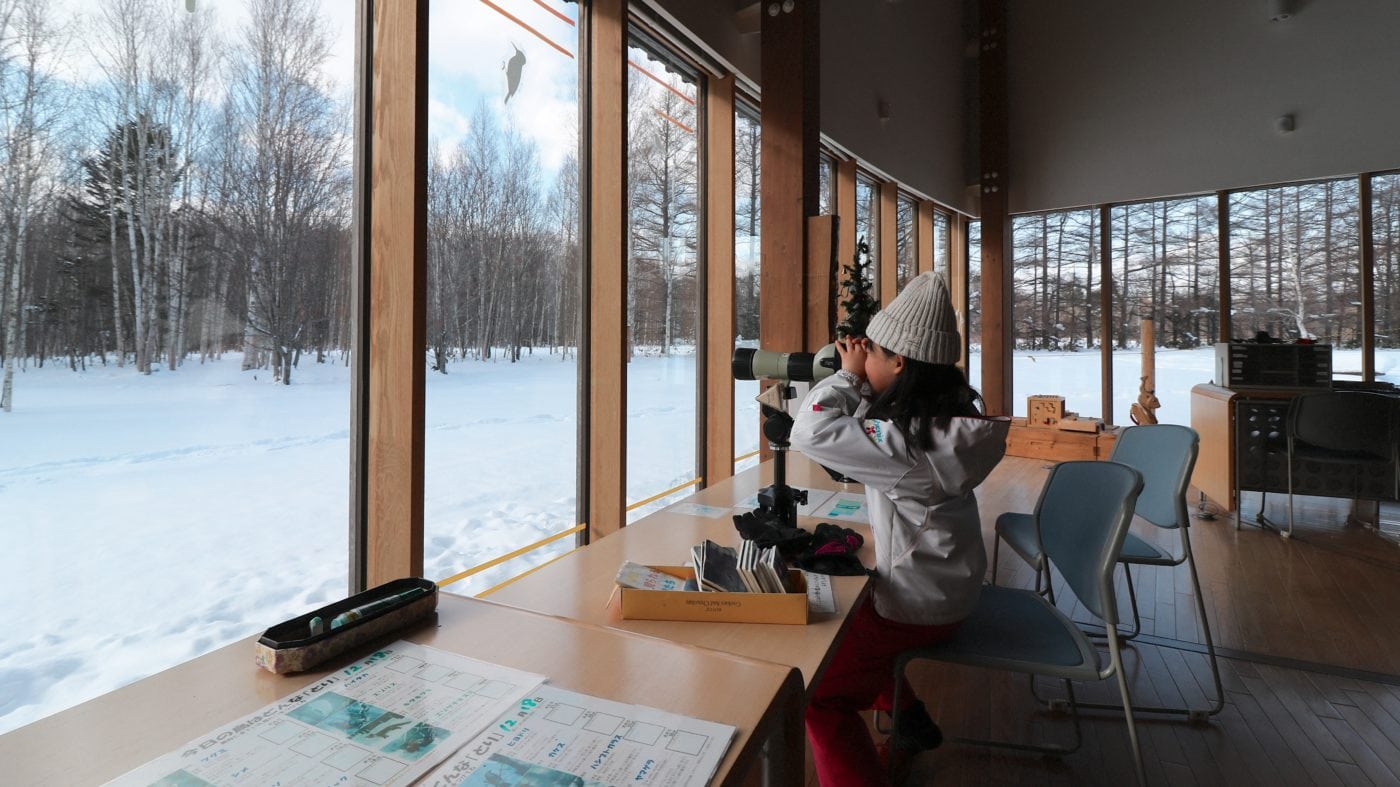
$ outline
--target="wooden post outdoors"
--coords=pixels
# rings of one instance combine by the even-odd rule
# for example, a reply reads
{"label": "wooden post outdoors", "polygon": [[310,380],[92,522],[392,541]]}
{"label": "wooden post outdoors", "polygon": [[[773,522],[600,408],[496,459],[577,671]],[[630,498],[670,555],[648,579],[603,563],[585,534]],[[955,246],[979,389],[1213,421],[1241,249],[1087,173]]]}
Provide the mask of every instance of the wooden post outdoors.
{"label": "wooden post outdoors", "polygon": [[368,286],[370,305],[367,449],[365,579],[369,587],[406,576],[423,575],[424,417],[426,320],[427,0],[410,2],[375,4],[372,95],[371,212]]}
{"label": "wooden post outdoors", "polygon": [[1133,423],[1139,425],[1155,424],[1158,422],[1155,412],[1161,405],[1155,394],[1155,345],[1154,322],[1150,316],[1141,320],[1140,335],[1140,353],[1141,367],[1140,386],[1138,399],[1130,408],[1130,416]]}

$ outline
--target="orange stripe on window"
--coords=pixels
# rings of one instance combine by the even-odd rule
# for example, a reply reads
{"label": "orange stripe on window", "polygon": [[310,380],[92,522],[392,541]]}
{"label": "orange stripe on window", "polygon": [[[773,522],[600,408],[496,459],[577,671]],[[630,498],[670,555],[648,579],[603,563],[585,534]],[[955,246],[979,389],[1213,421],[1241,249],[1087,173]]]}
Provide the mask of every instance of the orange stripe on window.
{"label": "orange stripe on window", "polygon": [[692,99],[633,60],[629,58],[628,64],[676,95],[691,105],[695,105],[696,101]]}
{"label": "orange stripe on window", "polygon": [[657,114],[688,133],[694,134],[693,129],[677,119],[659,109],[653,109]]}
{"label": "orange stripe on window", "polygon": [[535,3],[563,21],[569,25],[574,26],[576,22],[555,8],[551,6],[542,0],[534,0]]}
{"label": "orange stripe on window", "polygon": [[544,42],[569,58],[573,58],[575,56],[562,46],[556,43],[534,28],[518,18],[514,16],[489,0],[481,0],[481,2],[534,35]]}

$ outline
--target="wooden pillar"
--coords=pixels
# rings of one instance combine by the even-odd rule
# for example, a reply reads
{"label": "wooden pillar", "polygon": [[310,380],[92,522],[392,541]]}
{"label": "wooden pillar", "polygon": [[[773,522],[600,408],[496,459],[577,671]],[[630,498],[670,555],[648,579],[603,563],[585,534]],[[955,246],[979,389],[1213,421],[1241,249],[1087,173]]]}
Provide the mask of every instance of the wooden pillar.
{"label": "wooden pillar", "polygon": [[[1226,191],[1217,191],[1217,221],[1219,250],[1218,289],[1218,315],[1219,333],[1216,342],[1229,342],[1233,333],[1231,315],[1231,254],[1229,197],[1230,193]],[[1216,381],[1221,384],[1226,381]]]}
{"label": "wooden pillar", "polygon": [[1375,366],[1375,257],[1373,215],[1373,185],[1372,174],[1364,173],[1359,176],[1360,207],[1359,212],[1360,224],[1359,229],[1361,249],[1361,341],[1363,382],[1374,382],[1376,373]]}
{"label": "wooden pillar", "polygon": [[1005,19],[1007,0],[979,0],[979,24],[980,174],[982,229],[982,372],[981,391],[989,415],[1011,414],[1012,378],[1011,372],[1012,326],[1011,226],[1008,214],[1009,117]]}
{"label": "wooden pillar", "polygon": [[731,75],[707,79],[703,137],[705,208],[705,344],[705,424],[701,441],[703,482],[707,486],[732,475],[734,464],[734,386],[730,364],[735,334],[735,202],[734,186],[735,79]]}
{"label": "wooden pillar", "polygon": [[586,173],[586,198],[582,210],[586,249],[585,272],[588,292],[582,352],[587,368],[586,467],[581,470],[581,490],[586,490],[584,509],[590,540],[615,532],[625,524],[626,436],[626,257],[626,41],[627,19],[625,0],[595,0],[585,16],[587,62],[583,65],[589,98],[583,150]]}
{"label": "wooden pillar", "polygon": [[368,288],[370,307],[367,409],[365,582],[371,586],[404,576],[421,576],[423,569],[424,409],[426,310],[427,0],[374,4],[374,11],[370,178],[371,195]]}
{"label": "wooden pillar", "polygon": [[817,215],[819,202],[819,3],[802,1],[788,12],[762,16],[761,41],[761,66],[763,78],[761,161],[761,210],[762,218],[760,290],[760,340],[763,347],[773,350],[797,350],[806,346],[804,306],[806,302],[806,217]]}
{"label": "wooden pillar", "polygon": [[915,239],[916,245],[915,270],[916,274],[934,270],[935,251],[934,246],[934,204],[928,200],[917,200],[916,205],[916,222]]}
{"label": "wooden pillar", "polygon": [[893,300],[898,290],[897,262],[898,258],[897,240],[898,208],[898,184],[892,181],[880,183],[878,191],[879,211],[877,232],[879,239],[879,298],[882,306]]}

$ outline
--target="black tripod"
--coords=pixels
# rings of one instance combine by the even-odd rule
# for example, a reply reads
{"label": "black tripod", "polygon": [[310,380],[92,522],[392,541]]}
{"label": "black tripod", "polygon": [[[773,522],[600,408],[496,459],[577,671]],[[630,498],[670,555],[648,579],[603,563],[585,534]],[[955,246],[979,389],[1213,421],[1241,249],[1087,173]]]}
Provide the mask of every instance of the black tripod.
{"label": "black tripod", "polygon": [[[780,407],[760,400],[761,413],[766,417],[762,427],[763,434],[768,440],[774,455],[772,484],[761,489],[757,495],[758,507],[754,512],[755,516],[770,523],[784,527],[796,528],[798,506],[807,503],[807,490],[791,488],[786,482],[786,454],[790,446],[789,439],[794,420]],[[791,387],[779,384],[770,390],[779,392],[769,398],[779,402],[794,397]]]}

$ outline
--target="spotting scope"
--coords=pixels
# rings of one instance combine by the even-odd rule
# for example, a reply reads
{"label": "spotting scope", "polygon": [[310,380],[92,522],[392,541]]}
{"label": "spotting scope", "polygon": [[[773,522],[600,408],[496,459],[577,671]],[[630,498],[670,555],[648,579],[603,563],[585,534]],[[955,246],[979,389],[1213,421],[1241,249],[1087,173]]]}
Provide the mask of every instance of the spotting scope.
{"label": "spotting scope", "polygon": [[835,344],[828,344],[815,353],[801,352],[780,352],[754,348],[736,348],[732,357],[732,375],[737,380],[775,379],[787,381],[814,382],[828,377],[841,367]]}

